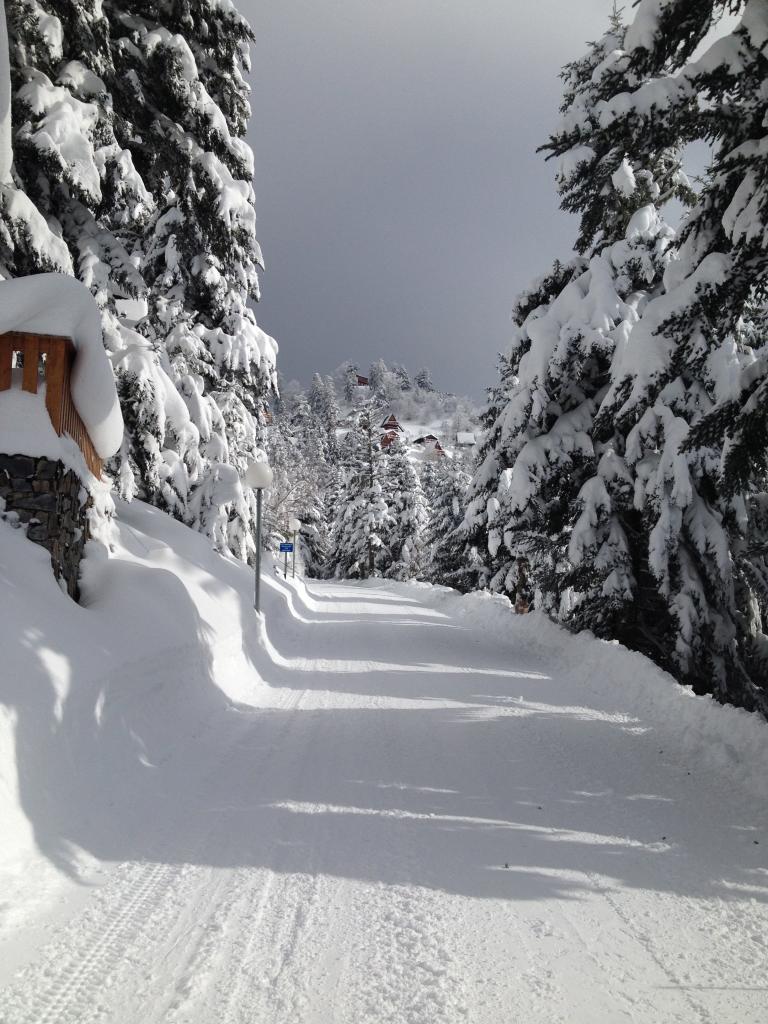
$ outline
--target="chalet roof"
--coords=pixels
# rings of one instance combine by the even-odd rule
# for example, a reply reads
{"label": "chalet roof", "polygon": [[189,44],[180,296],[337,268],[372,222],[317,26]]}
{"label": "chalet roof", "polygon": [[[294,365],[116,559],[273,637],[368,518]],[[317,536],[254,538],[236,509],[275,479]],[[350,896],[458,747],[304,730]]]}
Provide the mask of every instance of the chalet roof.
{"label": "chalet roof", "polygon": [[393,429],[402,431],[402,428],[394,414],[391,414],[380,424],[381,428],[388,429]]}
{"label": "chalet roof", "polygon": [[474,432],[464,431],[458,431],[456,437],[456,444],[464,446],[473,446],[476,442],[476,438]]}
{"label": "chalet roof", "polygon": [[439,441],[435,434],[427,434],[416,439],[413,443],[416,444],[421,444],[434,443],[439,446]]}

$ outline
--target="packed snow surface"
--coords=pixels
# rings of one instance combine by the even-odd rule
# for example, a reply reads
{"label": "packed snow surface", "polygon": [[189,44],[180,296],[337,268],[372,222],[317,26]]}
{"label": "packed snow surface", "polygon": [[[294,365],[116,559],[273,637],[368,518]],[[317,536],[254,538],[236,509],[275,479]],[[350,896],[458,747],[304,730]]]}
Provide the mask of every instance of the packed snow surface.
{"label": "packed snow surface", "polygon": [[419,584],[286,582],[270,573],[264,587],[265,628],[253,616],[251,571],[209,552],[204,539],[154,510],[137,503],[121,507],[112,557],[86,559],[85,606],[77,607],[54,585],[45,552],[0,520],[0,587],[15,598],[2,606],[0,687],[0,1018],[4,1024],[368,1024],[618,1024],[763,1024],[768,1017],[767,726],[755,717],[689,695],[637,654],[585,637],[573,638],[536,615],[514,617],[505,599],[459,595]]}
{"label": "packed snow surface", "polygon": [[70,337],[77,351],[71,381],[72,399],[99,456],[106,459],[117,453],[123,438],[123,423],[112,368],[103,345],[100,312],[92,296],[82,284],[66,275],[51,273],[0,281],[0,334],[13,330]]}

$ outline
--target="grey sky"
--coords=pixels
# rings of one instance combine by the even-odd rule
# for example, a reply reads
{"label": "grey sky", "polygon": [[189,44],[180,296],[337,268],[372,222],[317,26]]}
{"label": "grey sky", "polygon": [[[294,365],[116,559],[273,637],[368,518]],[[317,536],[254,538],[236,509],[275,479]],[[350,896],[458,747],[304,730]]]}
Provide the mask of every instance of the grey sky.
{"label": "grey sky", "polygon": [[558,210],[551,169],[535,151],[557,119],[561,64],[582,54],[586,40],[600,35],[608,22],[609,0],[324,0],[238,0],[258,36],[254,53],[251,142],[255,148],[258,233],[267,265],[258,312],[260,324],[280,342],[279,367],[286,376],[307,379],[315,369],[326,373],[348,357],[366,368],[374,358],[430,367],[439,386],[480,397],[496,377],[496,354],[507,345],[510,308],[517,289],[571,251],[575,224]]}

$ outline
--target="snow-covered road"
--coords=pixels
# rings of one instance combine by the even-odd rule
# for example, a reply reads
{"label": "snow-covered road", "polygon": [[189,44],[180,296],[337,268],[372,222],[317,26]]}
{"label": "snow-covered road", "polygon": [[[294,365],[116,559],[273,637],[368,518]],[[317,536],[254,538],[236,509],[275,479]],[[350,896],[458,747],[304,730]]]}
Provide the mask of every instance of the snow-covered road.
{"label": "snow-covered road", "polygon": [[620,1024],[763,1024],[768,1018],[768,837],[765,810],[755,796],[675,742],[675,729],[644,721],[624,706],[620,680],[591,682],[575,663],[587,647],[569,639],[557,646],[543,641],[530,624],[505,634],[462,610],[461,599],[429,587],[311,583],[273,595],[261,676],[270,684],[218,714],[187,757],[157,769],[161,780],[136,797],[143,826],[123,860],[104,839],[92,887],[67,919],[49,927],[0,998],[2,1024],[452,1024]]}

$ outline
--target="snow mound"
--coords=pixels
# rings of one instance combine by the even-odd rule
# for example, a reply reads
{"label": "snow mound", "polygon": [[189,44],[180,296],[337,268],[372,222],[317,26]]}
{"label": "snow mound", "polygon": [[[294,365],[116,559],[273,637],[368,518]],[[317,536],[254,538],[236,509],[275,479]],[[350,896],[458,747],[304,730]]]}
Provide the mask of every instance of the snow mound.
{"label": "snow mound", "polygon": [[77,351],[72,374],[71,385],[73,401],[99,456],[104,459],[110,458],[119,449],[123,435],[123,422],[111,366],[103,345],[101,319],[98,307],[88,290],[75,279],[60,274],[42,274],[0,282],[0,334],[13,330],[71,337]]}

